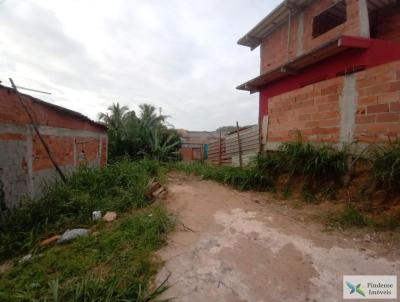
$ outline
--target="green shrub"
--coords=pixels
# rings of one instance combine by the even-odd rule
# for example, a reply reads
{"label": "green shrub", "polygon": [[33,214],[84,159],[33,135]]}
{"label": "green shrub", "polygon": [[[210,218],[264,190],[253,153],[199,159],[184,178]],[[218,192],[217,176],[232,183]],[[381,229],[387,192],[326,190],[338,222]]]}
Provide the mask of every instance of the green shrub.
{"label": "green shrub", "polygon": [[285,171],[287,167],[281,152],[266,152],[258,154],[251,163],[251,168],[256,169],[264,172],[271,176],[276,176],[280,174],[284,171]]}
{"label": "green shrub", "polygon": [[3,184],[2,180],[0,178],[0,216],[1,214],[5,209],[6,211],[5,197],[4,195]]}
{"label": "green shrub", "polygon": [[150,178],[159,175],[163,170],[157,162],[149,161],[130,162],[124,161],[104,168],[94,168],[82,167],[78,169],[69,176],[66,183],[58,181],[45,187],[41,197],[32,199],[28,198],[23,199],[16,208],[7,211],[0,215],[0,260],[5,259],[20,253],[26,252],[42,237],[61,232],[67,228],[74,228],[91,223],[91,214],[94,210],[122,212],[129,208],[138,208],[146,206],[148,202],[144,195],[145,188]]}
{"label": "green shrub", "polygon": [[299,141],[295,142],[287,142],[280,145],[279,150],[281,152],[282,164],[283,170],[293,175],[298,175],[308,177],[314,180],[320,179],[329,180],[337,180],[345,174],[348,170],[347,161],[348,153],[346,149],[338,150],[332,146],[324,145],[319,146],[314,144]]}
{"label": "green shrub", "polygon": [[392,214],[384,214],[374,220],[373,223],[374,228],[378,230],[388,231],[389,230],[395,230],[400,228],[400,212],[398,209],[398,211]]}
{"label": "green shrub", "polygon": [[371,224],[370,220],[360,213],[360,211],[352,204],[347,204],[345,208],[341,211],[339,213],[331,214],[328,217],[328,224],[332,227],[365,227]]}
{"label": "green shrub", "polygon": [[68,245],[58,246],[46,250],[39,255],[34,255],[34,260],[23,263],[18,263],[5,274],[0,275],[0,301],[125,301],[149,301],[166,288],[150,289],[150,282],[157,270],[157,264],[153,258],[153,252],[165,244],[168,232],[174,228],[175,220],[161,207],[152,207],[129,216],[122,217],[110,227],[98,226],[98,236],[82,237]]}
{"label": "green shrub", "polygon": [[215,181],[232,186],[240,190],[270,190],[273,186],[273,180],[269,176],[269,175],[258,169],[249,167],[244,169],[237,167],[229,167],[223,166],[219,167],[195,162],[191,163],[180,162],[174,165],[175,169],[200,176],[204,179],[214,180]]}
{"label": "green shrub", "polygon": [[332,181],[338,183],[348,170],[347,162],[348,154],[347,149],[339,150],[327,145],[318,146],[300,141],[281,143],[278,152],[270,152],[262,153],[255,157],[249,166],[245,168],[231,167],[218,167],[196,163],[178,163],[174,166],[180,170],[202,176],[205,179],[211,179],[222,183],[231,185],[242,190],[270,190],[274,188],[276,180],[280,175],[285,174],[293,175],[303,177],[305,181],[304,190],[314,196],[314,189],[320,189],[320,183]]}
{"label": "green shrub", "polygon": [[374,151],[372,155],[372,166],[374,175],[378,185],[386,190],[390,192],[396,191],[400,191],[400,139],[397,139],[396,141],[388,143],[382,146],[377,147]]}

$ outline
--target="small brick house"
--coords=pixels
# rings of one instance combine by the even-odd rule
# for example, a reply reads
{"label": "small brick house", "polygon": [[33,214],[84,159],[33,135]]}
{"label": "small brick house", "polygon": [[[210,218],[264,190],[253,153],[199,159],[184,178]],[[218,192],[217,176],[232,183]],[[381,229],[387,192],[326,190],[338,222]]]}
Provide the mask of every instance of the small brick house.
{"label": "small brick house", "polygon": [[400,135],[400,2],[396,0],[345,0],[337,1],[287,0],[282,3],[237,42],[254,50],[260,45],[260,75],[237,87],[237,89],[259,93],[259,123],[264,149],[274,149],[282,142],[294,139],[299,132],[305,140],[314,142],[355,143],[359,146],[374,142],[381,142]]}
{"label": "small brick house", "polygon": [[198,160],[207,159],[208,155],[208,145],[213,142],[219,139],[219,135],[216,131],[212,132],[202,131],[190,131],[183,129],[178,129],[178,132],[181,137],[182,145],[179,151],[181,156],[182,161],[191,161]]}
{"label": "small brick house", "polygon": [[[35,132],[29,117],[13,89],[0,85],[0,187],[7,206],[12,208],[23,195],[35,196],[40,193],[43,183],[54,179],[57,175],[55,168],[38,136]],[[91,120],[82,114],[54,105],[24,94],[20,94],[23,102],[31,114],[40,134],[47,145],[54,160],[63,172],[68,172],[83,162],[92,166],[105,166],[107,161],[107,131],[106,127]]]}

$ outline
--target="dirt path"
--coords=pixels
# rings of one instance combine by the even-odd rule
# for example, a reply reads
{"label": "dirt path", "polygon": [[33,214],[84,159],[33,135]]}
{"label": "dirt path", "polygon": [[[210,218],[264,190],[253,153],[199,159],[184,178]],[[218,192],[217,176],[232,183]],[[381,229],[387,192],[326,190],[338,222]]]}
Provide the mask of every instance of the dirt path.
{"label": "dirt path", "polygon": [[166,264],[157,277],[158,284],[170,274],[169,280],[172,287],[164,294],[164,298],[175,297],[177,301],[342,301],[342,276],[360,274],[383,275],[400,273],[400,258],[398,252],[383,256],[378,245],[373,242],[355,241],[355,238],[321,232],[321,225],[296,220],[296,211],[278,204],[270,194],[251,192],[239,192],[213,182],[200,180],[181,174],[171,174],[169,185],[169,195],[166,202],[168,208],[175,213],[187,228],[181,227],[171,235],[168,246],[159,252]]}

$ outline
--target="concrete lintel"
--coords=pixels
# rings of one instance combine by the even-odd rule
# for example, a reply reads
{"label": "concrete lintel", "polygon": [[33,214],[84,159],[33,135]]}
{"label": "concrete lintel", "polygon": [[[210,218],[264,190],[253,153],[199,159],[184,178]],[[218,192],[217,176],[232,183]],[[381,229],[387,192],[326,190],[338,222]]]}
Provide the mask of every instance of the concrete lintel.
{"label": "concrete lintel", "polygon": [[[102,133],[85,130],[70,129],[66,128],[62,128],[46,126],[38,126],[39,132],[44,135],[57,136],[65,136],[88,137],[93,137],[97,138],[101,137],[102,138],[107,137],[107,133]],[[24,126],[10,124],[0,124],[0,133],[9,133],[26,134],[28,129]]]}

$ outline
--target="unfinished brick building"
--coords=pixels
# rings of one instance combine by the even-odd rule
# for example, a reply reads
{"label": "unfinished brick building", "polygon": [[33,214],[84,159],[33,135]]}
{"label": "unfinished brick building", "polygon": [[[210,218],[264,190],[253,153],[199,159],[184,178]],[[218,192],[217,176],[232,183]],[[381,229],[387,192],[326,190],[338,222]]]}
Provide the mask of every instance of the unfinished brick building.
{"label": "unfinished brick building", "polygon": [[259,93],[259,122],[265,149],[275,149],[279,143],[293,139],[300,131],[304,139],[316,142],[351,143],[356,142],[360,144],[383,141],[391,137],[398,137],[400,133],[400,0],[361,0],[331,1],[289,0],[283,2],[237,42],[252,49],[260,46],[261,60],[259,76],[237,87],[239,89]]}
{"label": "unfinished brick building", "polygon": [[[57,175],[55,168],[42,142],[34,130],[33,124],[14,90],[0,85],[0,188],[4,197],[6,205],[10,207],[16,204],[19,198],[25,195],[34,196],[40,193],[41,188],[45,181],[53,180]],[[40,100],[27,95],[20,95],[23,103],[32,115],[33,119],[55,162],[65,174],[81,163],[85,163],[95,166],[104,166],[107,161],[107,140],[106,127],[93,121],[79,113]]]}

